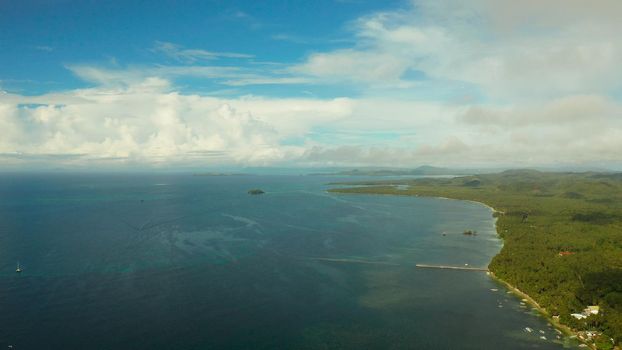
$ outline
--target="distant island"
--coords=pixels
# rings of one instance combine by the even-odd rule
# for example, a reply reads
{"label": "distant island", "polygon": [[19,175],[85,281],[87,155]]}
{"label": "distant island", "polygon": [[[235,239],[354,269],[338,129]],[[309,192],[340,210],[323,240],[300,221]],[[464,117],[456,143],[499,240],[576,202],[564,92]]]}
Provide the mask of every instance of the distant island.
{"label": "distant island", "polygon": [[240,173],[229,173],[211,172],[207,172],[205,173],[194,173],[193,176],[239,176],[248,175],[250,174]]}
{"label": "distant island", "polygon": [[472,169],[452,169],[425,165],[412,169],[379,168],[374,168],[352,169],[338,171],[327,173],[318,173],[312,175],[333,175],[356,176],[422,176],[461,175],[469,175],[482,172],[482,170]]}
{"label": "distant island", "polygon": [[[504,241],[504,246],[488,266],[493,276],[530,301],[560,329],[575,333],[580,339],[594,349],[620,349],[622,345],[622,173],[552,173],[529,170],[514,170],[500,173],[447,178],[432,178],[344,183],[358,187],[336,188],[328,191],[340,193],[383,194],[441,197],[480,202],[494,208],[497,232]],[[466,236],[475,232],[465,231]]]}
{"label": "distant island", "polygon": [[263,190],[259,189],[252,189],[248,191],[248,194],[253,195],[260,195],[266,193]]}

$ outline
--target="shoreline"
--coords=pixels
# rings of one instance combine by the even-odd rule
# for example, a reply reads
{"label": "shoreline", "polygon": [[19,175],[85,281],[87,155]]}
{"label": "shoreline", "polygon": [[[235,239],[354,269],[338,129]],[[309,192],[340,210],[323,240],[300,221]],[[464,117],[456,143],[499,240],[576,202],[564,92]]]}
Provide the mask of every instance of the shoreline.
{"label": "shoreline", "polygon": [[[571,328],[563,324],[557,319],[553,318],[544,307],[543,307],[534,299],[526,293],[522,291],[517,287],[499,277],[489,268],[487,274],[492,280],[501,284],[513,294],[522,299],[522,301],[528,304],[533,308],[537,310],[539,314],[549,322],[553,327],[561,332],[565,335],[574,337],[580,344],[585,344],[589,349],[598,350],[596,346],[590,343],[584,341],[579,337],[579,333]],[[490,209],[494,213],[498,213],[500,212],[493,207],[485,203],[474,200],[463,200],[470,202],[480,204]],[[504,240],[497,230],[497,225],[496,225],[498,218],[495,217],[495,231],[500,241],[504,244]],[[456,199],[444,197],[427,197],[430,198],[440,198],[454,200],[459,200],[461,199]],[[499,254],[498,252],[495,256]]]}
{"label": "shoreline", "polygon": [[487,274],[492,280],[501,284],[510,292],[516,296],[521,298],[524,303],[529,304],[533,308],[555,328],[567,336],[573,336],[580,344],[584,344],[591,349],[597,350],[597,348],[591,344],[584,342],[578,337],[578,333],[573,330],[569,327],[561,323],[550,315],[546,309],[541,306],[531,297],[513,285],[497,276],[491,270]]}
{"label": "shoreline", "polygon": [[[494,271],[489,268],[487,274],[492,280],[501,284],[509,291],[516,296],[522,299],[522,301],[528,304],[538,311],[538,313],[550,323],[553,327],[561,332],[565,335],[574,337],[580,344],[585,344],[589,349],[598,350],[596,346],[590,343],[585,342],[579,337],[579,333],[571,328],[559,322],[559,320],[553,318],[544,307],[540,306],[536,300],[510,283],[495,275]],[[414,195],[418,197],[437,198],[451,200],[465,201],[480,204],[490,209],[493,213],[502,213],[491,206],[485,203],[479,201],[473,200],[458,199],[438,196],[428,196]],[[499,233],[496,225],[498,218],[495,217],[495,223],[494,228],[498,238],[504,245],[504,240]],[[495,256],[499,254],[498,252]]]}
{"label": "shoreline", "polygon": [[[486,274],[494,281],[499,283],[515,296],[525,300],[524,302],[528,304],[538,311],[541,317],[547,320],[553,327],[561,332],[565,335],[574,337],[580,344],[586,345],[588,349],[599,350],[596,346],[581,339],[578,332],[563,324],[549,314],[547,310],[538,304],[537,301],[527,294],[523,292],[515,286],[495,275],[494,271],[489,268]],[[376,194],[379,195],[399,195],[440,199],[449,200],[463,201],[475,203],[486,207],[491,210],[492,213],[504,213],[497,210],[493,207],[485,203],[476,200],[460,199],[438,196],[430,196],[415,194],[402,194],[396,193],[394,194]],[[501,242],[503,248],[504,240],[497,230],[497,222],[498,218],[494,217],[495,220],[494,229],[498,238]],[[329,193],[352,194],[356,194],[358,193],[335,192],[329,192]],[[499,254],[499,252],[497,252],[493,258]],[[374,194],[372,193],[360,193],[363,194]]]}

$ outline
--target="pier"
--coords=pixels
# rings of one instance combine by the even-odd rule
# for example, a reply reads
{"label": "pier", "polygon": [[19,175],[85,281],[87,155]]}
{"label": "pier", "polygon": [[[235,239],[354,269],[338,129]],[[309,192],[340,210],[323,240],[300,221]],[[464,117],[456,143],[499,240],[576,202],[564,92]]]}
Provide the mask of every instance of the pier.
{"label": "pier", "polygon": [[459,270],[476,271],[480,271],[487,272],[490,271],[486,268],[482,268],[463,266],[456,266],[436,265],[420,264],[416,264],[416,267],[419,268],[441,269]]}

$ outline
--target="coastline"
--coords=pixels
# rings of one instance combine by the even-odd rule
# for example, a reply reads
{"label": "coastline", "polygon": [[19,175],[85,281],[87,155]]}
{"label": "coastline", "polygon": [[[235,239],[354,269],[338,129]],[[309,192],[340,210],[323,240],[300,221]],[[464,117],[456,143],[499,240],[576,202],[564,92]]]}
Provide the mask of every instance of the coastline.
{"label": "coastline", "polygon": [[576,338],[579,343],[584,344],[591,349],[597,350],[597,348],[591,344],[584,342],[578,337],[578,333],[573,330],[569,327],[561,323],[550,315],[546,309],[541,306],[532,298],[530,296],[508,282],[498,277],[491,270],[487,274],[492,280],[501,284],[513,294],[522,299],[522,301],[528,304],[538,311],[540,315],[546,319],[553,327],[567,336],[572,336]]}
{"label": "coastline", "polygon": [[[536,300],[510,283],[495,275],[494,271],[489,269],[487,274],[492,280],[501,284],[513,294],[522,299],[522,301],[528,304],[533,308],[537,310],[541,316],[547,320],[553,327],[561,332],[565,335],[574,337],[580,344],[585,344],[589,349],[598,350],[597,347],[590,343],[588,343],[579,338],[579,333],[567,326],[561,323],[550,315],[546,309],[538,304]],[[438,198],[443,199],[465,201],[480,204],[490,209],[494,213],[498,213],[500,212],[493,207],[485,203],[474,200],[467,200],[444,197],[414,195],[418,197]],[[495,232],[503,244],[504,240],[497,230],[497,226],[496,224],[498,219],[495,216]]]}
{"label": "coastline", "polygon": [[[524,300],[524,302],[528,304],[538,311],[540,315],[548,321],[552,326],[563,334],[575,338],[580,344],[584,344],[588,349],[599,350],[596,346],[581,339],[578,332],[563,324],[549,314],[547,310],[538,304],[536,300],[510,283],[495,275],[494,271],[489,269],[487,274],[492,280],[501,284],[510,292],[516,296]],[[485,203],[476,200],[452,198],[440,196],[429,196],[417,194],[406,194],[395,193],[393,194],[377,194],[380,195],[401,195],[419,197],[435,198],[439,199],[450,200],[465,201],[479,204],[484,206],[491,210],[492,213],[503,213],[502,211],[498,211],[493,207]],[[495,231],[502,244],[504,244],[504,240],[497,228],[497,222],[498,218],[495,217]],[[355,194],[353,193],[347,193],[341,192],[342,194]],[[340,193],[337,191],[333,191],[333,193]],[[367,194],[374,194],[372,193],[364,193]],[[499,254],[498,252],[495,256]]]}
{"label": "coastline", "polygon": [[[506,281],[495,275],[494,271],[490,270],[486,273],[492,280],[501,284],[513,294],[518,297],[538,311],[542,317],[543,317],[555,328],[567,336],[572,336],[581,344],[585,344],[589,349],[598,350],[594,345],[583,341],[579,336],[578,332],[574,331],[569,327],[561,323],[550,315],[547,310],[538,304],[536,300],[513,285]],[[460,200],[480,204],[490,209],[494,213],[500,212],[493,207],[485,203],[474,200],[466,200],[444,197],[428,197],[429,198],[437,198],[453,200]],[[495,232],[503,244],[504,240],[498,231],[496,223],[498,219],[495,216]],[[418,197],[427,197],[426,196],[415,195]]]}

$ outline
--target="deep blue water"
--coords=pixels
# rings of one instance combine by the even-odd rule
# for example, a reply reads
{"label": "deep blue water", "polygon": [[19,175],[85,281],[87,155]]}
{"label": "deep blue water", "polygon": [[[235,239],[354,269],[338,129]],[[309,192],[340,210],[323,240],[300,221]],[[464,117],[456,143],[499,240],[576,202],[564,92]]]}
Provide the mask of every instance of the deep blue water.
{"label": "deep blue water", "polygon": [[[415,269],[415,263],[485,266],[502,245],[496,237],[490,209],[476,203],[437,199],[393,196],[335,195],[326,193],[326,183],[342,179],[314,176],[243,176],[199,177],[186,174],[166,175],[0,174],[0,348],[29,349],[496,349],[563,349],[553,328],[481,272]],[[260,188],[268,192],[257,197],[246,194],[250,188]],[[466,229],[478,230],[478,235],[470,238],[460,233]],[[21,262],[23,273],[15,273],[16,261]]]}

